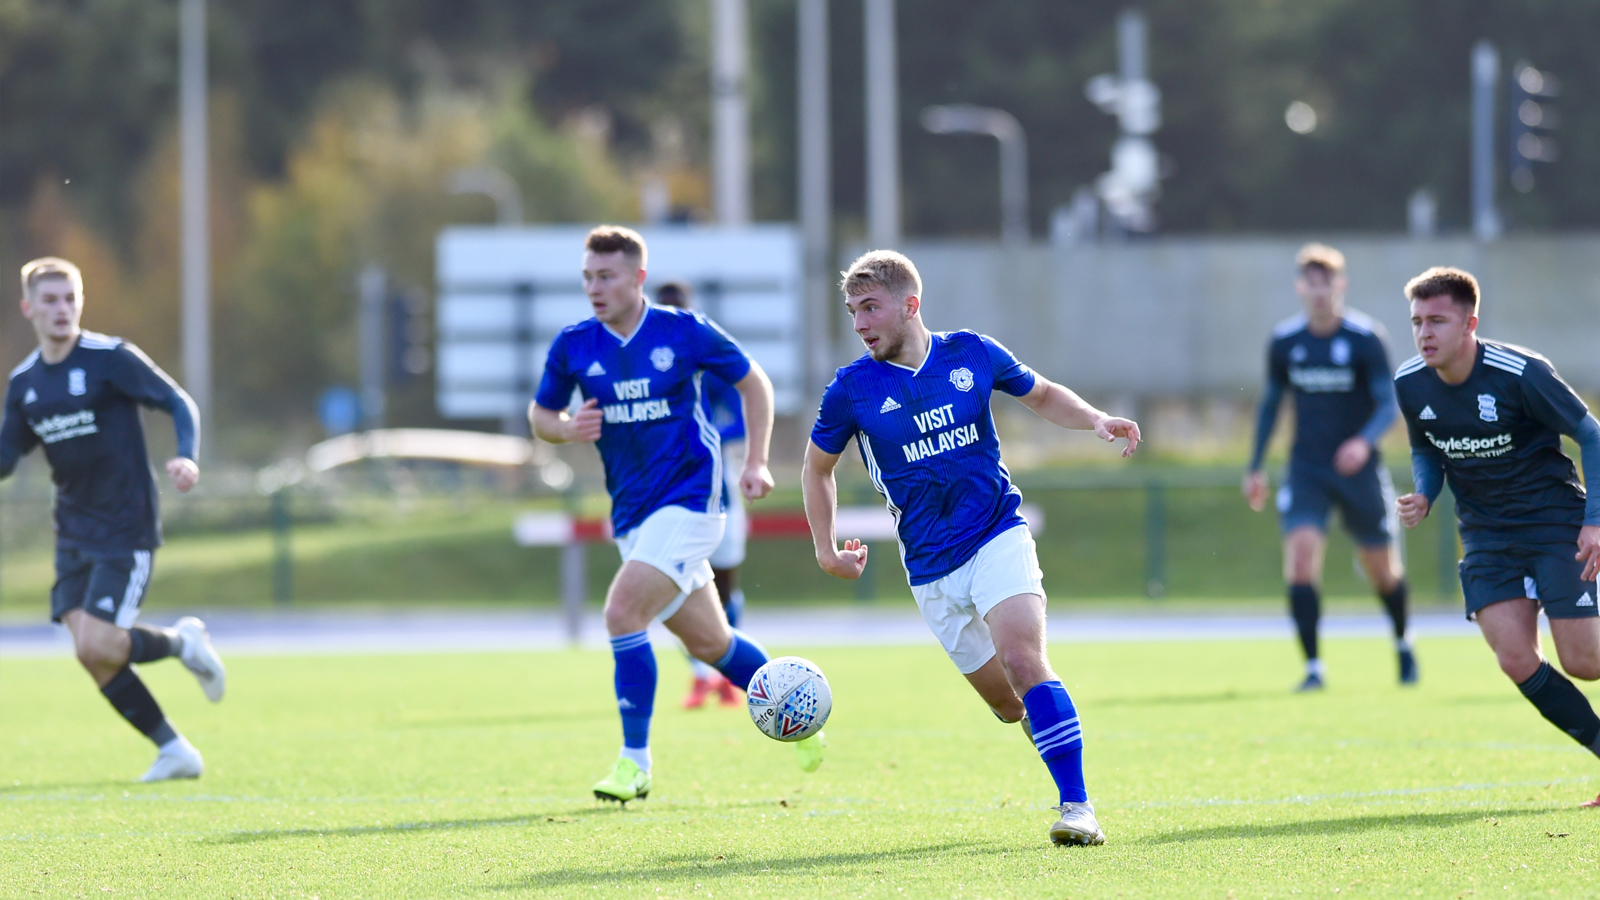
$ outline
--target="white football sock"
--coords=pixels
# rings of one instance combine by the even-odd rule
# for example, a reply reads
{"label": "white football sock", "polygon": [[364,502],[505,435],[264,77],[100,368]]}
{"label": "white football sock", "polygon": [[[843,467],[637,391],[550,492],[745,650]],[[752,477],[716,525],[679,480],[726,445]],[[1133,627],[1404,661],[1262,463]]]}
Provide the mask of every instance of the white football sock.
{"label": "white football sock", "polygon": [[623,747],[620,752],[620,757],[633,761],[643,772],[647,773],[651,772],[651,752],[649,748],[633,748]]}

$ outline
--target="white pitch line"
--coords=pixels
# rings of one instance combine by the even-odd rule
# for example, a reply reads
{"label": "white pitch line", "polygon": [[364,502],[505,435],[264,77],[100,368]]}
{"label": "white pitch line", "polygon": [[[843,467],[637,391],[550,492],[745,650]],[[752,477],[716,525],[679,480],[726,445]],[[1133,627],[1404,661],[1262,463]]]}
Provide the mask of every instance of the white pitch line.
{"label": "white pitch line", "polygon": [[[330,655],[455,652],[510,652],[562,650],[573,647],[560,612],[531,612],[470,610],[457,613],[434,610],[363,614],[297,610],[281,612],[202,612],[217,648],[225,655]],[[780,647],[934,645],[934,640],[914,606],[905,608],[789,607],[750,609],[742,628]],[[1101,643],[1215,640],[1284,640],[1292,636],[1292,625],[1285,615],[1182,616],[1079,614],[1056,611],[1050,618],[1050,641],[1057,643]],[[70,636],[59,625],[0,625],[0,657],[61,656],[71,654]],[[1382,638],[1388,634],[1388,621],[1380,615],[1335,615],[1323,619],[1322,634],[1329,638]],[[1413,616],[1412,631],[1417,638],[1476,635],[1477,629],[1457,614],[1431,613]],[[598,613],[585,616],[576,647],[602,651],[609,645]],[[652,639],[660,649],[676,647],[676,640],[659,624],[652,627]],[[159,623],[176,617],[176,613],[145,617]]]}

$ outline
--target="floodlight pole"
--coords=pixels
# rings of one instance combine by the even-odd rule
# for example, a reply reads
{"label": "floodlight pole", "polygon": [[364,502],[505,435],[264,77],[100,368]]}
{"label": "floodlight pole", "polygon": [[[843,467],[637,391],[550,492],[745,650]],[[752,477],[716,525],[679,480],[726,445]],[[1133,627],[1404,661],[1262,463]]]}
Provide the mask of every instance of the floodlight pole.
{"label": "floodlight pole", "polygon": [[[213,427],[211,358],[209,224],[206,34],[206,0],[180,0],[180,149],[181,231],[181,349],[184,385],[196,404],[203,428]],[[215,447],[214,441],[204,441],[203,448]]]}
{"label": "floodlight pole", "polygon": [[713,115],[713,198],[715,217],[719,224],[737,226],[751,222],[749,127],[747,88],[748,29],[746,0],[711,0],[713,39],[712,81]]}
{"label": "floodlight pole", "polygon": [[898,244],[901,236],[901,216],[896,27],[895,0],[864,0],[864,27],[866,108],[868,241],[876,248],[891,248]]}
{"label": "floodlight pole", "polygon": [[386,273],[382,267],[370,262],[361,270],[358,280],[358,358],[359,362],[361,423],[365,431],[384,427],[386,401],[385,392],[385,314],[384,305],[387,283]]}
{"label": "floodlight pole", "polygon": [[1027,158],[1025,134],[1017,118],[1006,110],[962,104],[930,106],[924,109],[921,118],[924,128],[934,134],[980,134],[995,137],[999,144],[1001,219],[1003,241],[1009,244],[1025,244],[1029,237],[1027,183]]}
{"label": "floodlight pole", "polygon": [[1481,40],[1474,46],[1472,58],[1472,119],[1471,194],[1474,234],[1479,241],[1493,241],[1501,235],[1502,225],[1495,203],[1495,123],[1494,114],[1496,89],[1500,75],[1500,59],[1497,49],[1488,40]]}
{"label": "floodlight pole", "polygon": [[810,391],[822,387],[833,362],[829,311],[833,310],[829,256],[832,244],[831,151],[828,57],[828,0],[797,0],[798,65],[797,80],[798,103],[798,202],[802,241],[802,270],[805,319],[808,331],[807,384]]}

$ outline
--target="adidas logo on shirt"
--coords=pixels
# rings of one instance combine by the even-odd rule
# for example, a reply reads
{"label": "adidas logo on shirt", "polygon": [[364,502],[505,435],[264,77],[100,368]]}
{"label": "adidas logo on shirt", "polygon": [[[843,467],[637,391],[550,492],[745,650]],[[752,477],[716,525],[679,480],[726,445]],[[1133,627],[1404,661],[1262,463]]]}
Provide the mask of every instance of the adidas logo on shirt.
{"label": "adidas logo on shirt", "polygon": [[1575,606],[1582,607],[1592,607],[1595,605],[1594,601],[1589,592],[1586,591],[1576,602]]}
{"label": "adidas logo on shirt", "polygon": [[1418,418],[1422,420],[1435,420],[1437,417],[1430,405],[1425,407],[1419,414]]}
{"label": "adidas logo on shirt", "polygon": [[29,388],[25,394],[23,400],[23,404],[30,404],[38,400],[36,392],[33,388]]}
{"label": "adidas logo on shirt", "polygon": [[596,377],[605,375],[606,371],[598,360],[595,360],[586,371],[587,377]]}
{"label": "adidas logo on shirt", "polygon": [[880,414],[886,413],[901,409],[901,404],[897,403],[892,397],[886,398],[880,409]]}

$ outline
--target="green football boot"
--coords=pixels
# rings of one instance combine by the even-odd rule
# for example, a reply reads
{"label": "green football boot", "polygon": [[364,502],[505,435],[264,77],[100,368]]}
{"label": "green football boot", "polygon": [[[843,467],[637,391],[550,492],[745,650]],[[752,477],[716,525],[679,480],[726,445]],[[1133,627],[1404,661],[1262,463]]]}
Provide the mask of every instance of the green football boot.
{"label": "green football boot", "polygon": [[631,760],[624,758],[618,758],[612,772],[605,778],[594,785],[593,790],[596,799],[603,801],[613,801],[625,804],[629,800],[646,798],[651,788],[651,778],[649,773],[643,771]]}
{"label": "green football boot", "polygon": [[823,750],[826,745],[824,732],[819,732],[815,735],[795,743],[799,763],[802,770],[809,773],[815,771],[821,766],[823,759]]}

